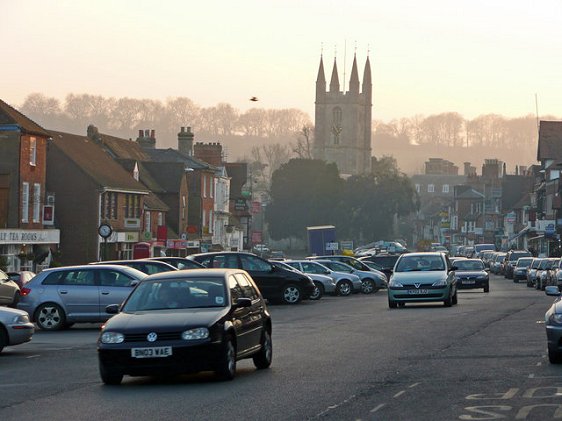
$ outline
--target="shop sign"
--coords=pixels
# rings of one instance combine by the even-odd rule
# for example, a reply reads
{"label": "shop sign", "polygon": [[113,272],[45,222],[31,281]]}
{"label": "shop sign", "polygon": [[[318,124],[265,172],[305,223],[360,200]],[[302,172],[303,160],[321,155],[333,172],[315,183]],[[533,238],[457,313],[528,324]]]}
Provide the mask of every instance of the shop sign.
{"label": "shop sign", "polygon": [[0,244],[59,244],[60,240],[60,230],[56,229],[48,230],[33,230],[11,229],[0,229]]}

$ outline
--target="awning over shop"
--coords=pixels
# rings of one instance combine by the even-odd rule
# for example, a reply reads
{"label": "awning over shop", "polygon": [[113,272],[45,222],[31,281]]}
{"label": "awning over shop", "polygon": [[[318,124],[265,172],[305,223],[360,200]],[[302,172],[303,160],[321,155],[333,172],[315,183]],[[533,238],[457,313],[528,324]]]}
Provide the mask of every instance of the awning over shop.
{"label": "awning over shop", "polygon": [[526,227],[517,233],[509,237],[509,241],[512,241],[517,239],[523,235],[525,235],[528,231],[529,233],[530,227]]}

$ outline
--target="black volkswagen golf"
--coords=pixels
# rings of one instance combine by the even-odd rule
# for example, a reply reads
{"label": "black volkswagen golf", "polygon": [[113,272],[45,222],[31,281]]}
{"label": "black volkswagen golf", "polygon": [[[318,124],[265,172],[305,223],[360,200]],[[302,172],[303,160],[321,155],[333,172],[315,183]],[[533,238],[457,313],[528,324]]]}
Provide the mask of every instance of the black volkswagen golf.
{"label": "black volkswagen golf", "polygon": [[117,304],[106,307],[109,313],[118,313],[103,326],[98,341],[99,368],[102,381],[106,384],[120,384],[124,375],[139,376],[180,374],[204,371],[214,371],[221,379],[229,380],[235,377],[237,360],[251,358],[258,369],[268,368],[272,360],[271,319],[266,304],[254,282],[246,271],[235,269],[196,269],[161,273],[146,277],[136,287],[121,307]]}
{"label": "black volkswagen golf", "polygon": [[211,252],[191,255],[186,258],[193,260],[209,268],[237,268],[242,269],[248,272],[258,286],[261,292],[265,298],[273,302],[281,302],[287,304],[295,304],[304,299],[309,299],[314,292],[316,288],[312,280],[308,276],[289,270],[275,266],[271,263],[251,253],[243,252]]}

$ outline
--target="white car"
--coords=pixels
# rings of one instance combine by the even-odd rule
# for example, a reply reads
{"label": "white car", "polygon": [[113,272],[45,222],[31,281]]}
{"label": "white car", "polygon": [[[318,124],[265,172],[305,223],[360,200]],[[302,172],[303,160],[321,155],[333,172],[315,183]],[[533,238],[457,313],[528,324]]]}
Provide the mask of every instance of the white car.
{"label": "white car", "polygon": [[368,294],[375,292],[382,288],[386,288],[387,284],[387,279],[385,273],[373,269],[369,271],[358,270],[347,264],[342,262],[329,260],[316,260],[316,261],[332,270],[355,275],[359,277],[362,283],[361,292]]}
{"label": "white car", "polygon": [[335,295],[348,296],[355,292],[361,292],[362,288],[362,283],[360,278],[353,274],[334,271],[318,262],[309,260],[292,260],[284,262],[287,264],[306,274],[319,274],[328,276],[334,280],[336,284]]}
{"label": "white car", "polygon": [[4,307],[0,307],[0,353],[4,347],[16,345],[30,341],[34,332],[34,326],[30,321],[28,313],[24,311],[16,309]]}

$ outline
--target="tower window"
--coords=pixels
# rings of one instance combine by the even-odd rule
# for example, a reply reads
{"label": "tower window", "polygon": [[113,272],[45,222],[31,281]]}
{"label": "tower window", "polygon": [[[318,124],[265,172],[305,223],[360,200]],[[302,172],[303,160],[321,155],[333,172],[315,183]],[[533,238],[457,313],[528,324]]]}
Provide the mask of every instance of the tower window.
{"label": "tower window", "polygon": [[340,107],[335,107],[333,110],[332,123],[332,127],[333,143],[337,145],[338,144],[340,143],[340,134],[342,130],[342,111]]}

